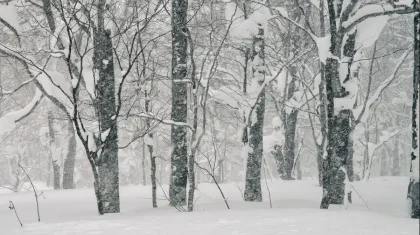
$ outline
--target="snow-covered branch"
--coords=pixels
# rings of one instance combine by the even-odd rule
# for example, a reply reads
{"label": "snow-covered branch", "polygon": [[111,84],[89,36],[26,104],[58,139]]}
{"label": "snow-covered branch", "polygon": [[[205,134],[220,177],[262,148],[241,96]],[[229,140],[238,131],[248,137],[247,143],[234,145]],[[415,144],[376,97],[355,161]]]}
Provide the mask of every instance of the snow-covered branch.
{"label": "snow-covered branch", "polygon": [[358,9],[355,14],[346,21],[342,23],[342,26],[349,31],[350,30],[355,26],[360,23],[367,19],[385,15],[400,14],[405,14],[414,13],[415,9],[408,7],[404,5],[404,6],[401,5],[397,7],[395,7],[390,4],[381,5],[379,4],[369,4],[365,6]]}
{"label": "snow-covered branch", "polygon": [[38,105],[42,99],[44,95],[43,94],[39,89],[36,89],[35,94],[31,102],[21,109],[7,114],[0,118],[0,136],[8,133],[13,130],[16,126],[16,123],[22,120],[30,114]]}
{"label": "snow-covered branch", "polygon": [[357,108],[353,110],[353,114],[357,117],[356,122],[356,124],[360,122],[366,122],[366,121],[370,114],[370,109],[376,104],[379,99],[379,98],[382,93],[396,78],[397,73],[399,70],[404,61],[412,50],[412,48],[408,48],[401,56],[398,61],[391,75],[379,85],[374,93],[370,98],[366,96],[367,101],[365,105]]}

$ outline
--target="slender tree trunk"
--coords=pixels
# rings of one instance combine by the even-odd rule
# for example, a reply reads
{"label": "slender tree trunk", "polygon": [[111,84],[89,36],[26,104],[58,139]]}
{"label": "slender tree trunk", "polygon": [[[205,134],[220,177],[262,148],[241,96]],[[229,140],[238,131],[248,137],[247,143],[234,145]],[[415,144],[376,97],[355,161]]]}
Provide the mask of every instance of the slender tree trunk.
{"label": "slender tree trunk", "polygon": [[[392,175],[395,176],[400,176],[401,174],[400,154],[400,142],[398,138],[394,138],[394,146],[392,158]],[[400,115],[397,115],[396,120],[396,126],[399,126],[400,124]],[[403,114],[404,112],[404,107],[403,105],[402,112]]]}
{"label": "slender tree trunk", "polygon": [[277,167],[277,171],[280,178],[283,179],[285,178],[284,163],[284,159],[282,151],[282,147],[278,145],[276,145],[275,144],[274,149],[271,153],[272,153],[276,163]]}
{"label": "slender tree trunk", "polygon": [[[293,180],[292,173],[294,164],[295,156],[295,139],[297,120],[298,110],[294,110],[289,114],[285,114],[285,135],[284,156],[284,164],[285,174],[284,179],[287,180]],[[294,85],[291,94],[293,97]],[[294,79],[292,79],[292,83],[294,83]]]}
{"label": "slender tree trunk", "polygon": [[[320,103],[319,110],[320,108],[320,119],[322,139],[321,144],[317,144],[317,158],[318,178],[319,184],[322,188],[323,184],[323,159],[325,148],[326,141],[327,135],[327,121],[326,112],[327,108],[326,105],[327,101],[325,93],[325,64],[321,62],[320,65],[320,71],[321,81],[319,85]],[[326,31],[325,27],[324,12],[325,7],[324,0],[320,0],[320,4],[319,6],[320,10],[319,14],[320,22],[320,29],[321,37],[325,37]]]}
{"label": "slender tree trunk", "polygon": [[[154,145],[152,145],[153,141],[153,134],[150,129],[151,127],[150,119],[146,119],[146,127],[149,132],[147,135],[151,142],[147,144],[150,159],[151,163],[151,174],[152,194],[152,204],[153,208],[157,208],[156,188],[156,158],[153,153],[154,149]],[[151,111],[150,91],[145,90],[145,109],[146,113],[152,112]]]}
{"label": "slender tree trunk", "polygon": [[410,178],[407,197],[411,203],[411,218],[420,218],[420,194],[419,171],[419,145],[418,141],[419,133],[419,125],[418,121],[419,115],[419,101],[420,79],[420,7],[416,0],[413,0],[413,6],[417,11],[414,18],[414,61],[413,84],[413,93],[412,116],[412,148],[411,157]]}
{"label": "slender tree trunk", "polygon": [[48,114],[48,128],[49,132],[50,150],[50,168],[52,165],[52,180],[54,189],[60,189],[60,168],[58,164],[56,163],[57,161],[57,157],[59,156],[54,156],[55,153],[57,153],[57,147],[55,143],[54,119],[53,115],[51,111],[49,111]]}
{"label": "slender tree trunk", "polygon": [[54,175],[53,179],[54,184],[54,188],[55,190],[60,189],[60,167],[57,163],[57,160],[53,160],[52,164],[53,168]]}
{"label": "slender tree trunk", "polygon": [[388,174],[388,163],[387,165],[388,157],[388,149],[385,145],[384,148],[383,147],[382,152],[380,160],[381,161],[380,166],[380,176],[387,176]]}
{"label": "slender tree trunk", "polygon": [[146,166],[145,162],[146,158],[146,146],[144,138],[145,137],[141,138],[142,142],[142,152],[141,167],[142,177],[141,182],[143,186],[146,186]]}
{"label": "slender tree trunk", "polygon": [[[254,94],[257,100],[251,115],[250,125],[249,126],[248,153],[246,173],[244,197],[245,201],[262,201],[261,180],[261,170],[263,154],[263,132],[265,108],[265,87],[258,94]],[[265,78],[265,55],[264,49],[265,45],[264,38],[264,30],[261,24],[259,27],[258,35],[254,37],[253,41],[251,59],[253,61],[252,76],[253,82],[257,84],[261,87],[263,85]],[[257,90],[252,92],[258,92]]]}
{"label": "slender tree trunk", "polygon": [[[187,37],[187,22],[188,0],[172,0],[172,110],[171,117],[172,121],[185,123],[187,120],[187,86],[184,80],[187,79],[187,46],[188,42]],[[187,165],[188,161],[187,144],[187,131],[185,127],[173,125],[171,129],[172,150],[171,157],[171,172],[169,193],[171,204],[174,206],[178,206],[186,203],[186,191],[188,176],[188,170]]]}
{"label": "slender tree trunk", "polygon": [[69,137],[68,146],[68,152],[64,162],[63,177],[63,189],[71,189],[75,188],[74,177],[74,169],[75,165],[76,149],[77,144],[76,140],[76,136],[73,124],[71,120],[69,120],[67,126],[68,124],[68,133]]}

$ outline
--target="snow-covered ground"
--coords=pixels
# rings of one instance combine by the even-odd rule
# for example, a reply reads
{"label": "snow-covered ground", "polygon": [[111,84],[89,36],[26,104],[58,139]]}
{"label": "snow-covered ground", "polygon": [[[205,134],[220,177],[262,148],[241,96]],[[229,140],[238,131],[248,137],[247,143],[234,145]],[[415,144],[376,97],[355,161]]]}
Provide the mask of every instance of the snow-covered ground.
{"label": "snow-covered ground", "polygon": [[[214,184],[200,184],[196,193],[196,211],[192,213],[179,212],[169,206],[158,186],[159,200],[157,209],[151,208],[150,186],[133,186],[121,187],[121,214],[98,216],[93,189],[59,190],[61,191],[46,190],[40,198],[41,223],[37,223],[36,207],[33,192],[7,193],[0,195],[0,235],[25,234],[108,234],[112,235],[135,234],[183,234],[187,235],[194,234],[258,234],[329,235],[333,234],[342,235],[380,235],[419,234],[419,220],[411,219],[407,217],[406,194],[408,179],[403,177],[384,177],[382,178],[372,178],[370,182],[357,182],[353,184],[358,193],[353,190],[353,202],[346,211],[343,207],[333,207],[329,210],[320,210],[321,189],[314,180],[294,181],[278,181],[268,182],[271,194],[273,208],[270,208],[266,187],[264,187],[264,203],[246,203],[241,200],[241,193],[236,184],[227,184],[221,185],[228,200],[231,210],[227,210],[218,190]],[[13,201],[24,226],[21,229],[13,211],[8,210],[9,200]]]}

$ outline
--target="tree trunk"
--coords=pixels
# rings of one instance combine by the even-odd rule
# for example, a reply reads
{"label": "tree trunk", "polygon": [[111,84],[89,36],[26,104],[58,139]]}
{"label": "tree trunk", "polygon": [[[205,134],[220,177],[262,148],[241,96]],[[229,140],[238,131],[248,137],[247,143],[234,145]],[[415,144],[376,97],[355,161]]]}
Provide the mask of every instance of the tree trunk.
{"label": "tree trunk", "polygon": [[[394,138],[394,145],[392,157],[392,176],[400,176],[401,174],[400,154],[400,145],[399,140],[398,138]],[[400,125],[400,115],[397,115],[395,125],[398,126]],[[403,114],[404,112],[404,107],[403,105],[402,112]]]}
{"label": "tree trunk", "polygon": [[252,65],[252,83],[257,83],[262,90],[254,91],[252,92],[258,92],[258,94],[254,94],[256,99],[256,103],[254,108],[251,112],[250,118],[248,146],[248,156],[247,161],[244,197],[245,201],[262,201],[261,180],[261,170],[263,154],[263,132],[265,108],[265,88],[262,88],[265,78],[265,58],[264,49],[265,45],[264,38],[264,30],[261,24],[259,27],[258,35],[254,37],[253,41],[251,58],[253,62]]}
{"label": "tree trunk", "polygon": [[76,140],[76,136],[73,124],[71,120],[69,120],[67,126],[68,124],[68,133],[69,137],[68,146],[68,152],[64,162],[63,175],[63,189],[71,189],[75,188],[74,179],[74,169],[75,165],[76,149],[77,144]]}
{"label": "tree trunk", "polygon": [[[292,173],[294,164],[295,156],[295,139],[296,129],[298,110],[293,110],[290,114],[286,114],[285,117],[285,135],[284,156],[284,169],[285,173],[284,178],[286,180],[293,180]],[[294,79],[292,79],[292,83],[294,83]],[[292,93],[292,97],[293,95],[294,87]]]}
{"label": "tree trunk", "polygon": [[98,6],[98,28],[95,35],[94,56],[94,63],[95,69],[99,70],[99,78],[96,87],[97,96],[96,103],[96,109],[98,113],[98,119],[101,133],[109,132],[108,136],[103,144],[97,165],[98,169],[98,178],[99,182],[94,182],[97,184],[102,205],[98,208],[100,213],[120,213],[119,186],[118,150],[117,120],[115,117],[116,113],[115,92],[115,78],[114,73],[113,50],[110,30],[104,30],[103,16],[105,11],[104,6],[105,2],[101,0]]}
{"label": "tree trunk", "polygon": [[419,130],[418,122],[419,114],[419,106],[420,72],[420,7],[416,1],[417,0],[413,0],[413,7],[418,11],[414,18],[414,61],[413,84],[413,94],[412,117],[412,148],[411,157],[410,178],[407,197],[411,204],[411,218],[420,218],[420,194],[419,171],[419,142],[418,144]]}
{"label": "tree trunk", "polygon": [[[172,0],[172,108],[171,117],[172,121],[185,123],[187,120],[187,86],[185,82],[187,78],[187,46],[188,42],[186,34],[188,32],[187,28],[187,22],[188,0]],[[188,160],[187,145],[187,131],[185,127],[173,125],[171,129],[172,152],[171,155],[171,171],[169,195],[172,206],[178,206],[186,203],[186,191],[188,176],[188,171],[187,164]]]}
{"label": "tree trunk", "polygon": [[146,186],[146,166],[145,162],[146,158],[146,146],[144,138],[145,137],[141,138],[142,144],[142,152],[141,167],[142,177],[141,182],[143,186]]}
{"label": "tree trunk", "polygon": [[52,164],[53,168],[53,182],[54,188],[55,190],[60,189],[60,167],[57,163],[57,160],[53,160]]}
{"label": "tree trunk", "polygon": [[278,145],[276,145],[275,144],[274,149],[271,153],[272,153],[276,163],[277,167],[277,171],[280,178],[283,179],[285,178],[284,163],[284,159],[282,151],[282,147]]}
{"label": "tree trunk", "polygon": [[[325,71],[327,100],[327,121],[328,125],[327,142],[327,156],[323,163],[323,195],[321,203],[321,208],[327,210],[330,204],[344,204],[345,187],[344,182],[348,171],[352,169],[353,164],[348,160],[349,152],[348,144],[351,131],[350,125],[351,109],[341,110],[335,113],[334,98],[343,98],[347,97],[349,92],[341,85],[351,80],[351,66],[353,62],[353,58],[355,53],[355,41],[357,30],[352,34],[345,36],[342,26],[336,24],[341,21],[336,20],[341,17],[336,14],[335,6],[336,1],[332,0],[328,0],[328,11],[330,27],[331,41],[330,51],[334,56],[326,59]],[[340,63],[346,63],[348,67],[346,73],[346,77],[340,77]],[[349,15],[341,16],[342,21],[346,19]]]}
{"label": "tree trunk", "polygon": [[380,176],[387,176],[388,174],[388,163],[387,165],[388,157],[388,149],[385,145],[384,148],[383,147],[382,152],[380,160]]}
{"label": "tree trunk", "polygon": [[[149,153],[149,155],[151,163],[151,174],[152,194],[152,204],[153,208],[157,208],[156,188],[156,158],[153,154],[154,147],[153,142],[153,134],[150,129],[151,127],[150,119],[146,119],[146,127],[149,132],[147,135],[150,140],[150,141],[147,145]],[[150,91],[145,90],[145,109],[146,113],[152,112],[151,108],[150,99]]]}

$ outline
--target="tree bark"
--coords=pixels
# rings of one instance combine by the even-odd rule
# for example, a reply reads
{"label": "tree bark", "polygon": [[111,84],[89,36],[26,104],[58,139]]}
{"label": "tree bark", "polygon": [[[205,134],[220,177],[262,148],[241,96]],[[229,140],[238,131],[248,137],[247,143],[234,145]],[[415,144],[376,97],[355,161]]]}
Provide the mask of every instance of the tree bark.
{"label": "tree bark", "polygon": [[419,130],[418,122],[419,114],[419,106],[420,72],[420,7],[416,0],[413,0],[413,6],[417,11],[414,18],[414,60],[413,83],[413,92],[412,115],[412,148],[411,157],[410,178],[407,197],[411,203],[411,218],[420,218],[420,194],[419,171],[419,142],[418,144]]}
{"label": "tree bark", "polygon": [[[283,121],[285,130],[285,134],[284,155],[283,153],[284,159],[284,173],[283,180],[294,180],[292,173],[294,164],[295,156],[295,142],[296,128],[297,122],[298,110],[293,109],[290,114],[284,112],[283,117],[284,117]],[[291,99],[293,97],[295,88],[295,80],[293,77],[289,86],[288,93],[288,99]],[[291,76],[294,76],[293,72]]]}
{"label": "tree bark", "polygon": [[[156,158],[154,155],[154,145],[150,144],[147,144],[150,159],[151,163],[151,174],[152,194],[152,204],[153,208],[157,208],[157,203],[156,188],[157,190],[156,183]],[[150,91],[145,90],[145,109],[146,113],[152,112],[151,111]],[[151,141],[153,141],[153,134],[150,129],[151,127],[150,119],[146,119],[146,127],[149,132],[148,134],[147,134]]]}
{"label": "tree bark", "polygon": [[53,182],[54,188],[55,190],[60,189],[60,167],[57,163],[57,160],[53,160],[52,164],[53,168]]}
{"label": "tree bark", "polygon": [[[257,100],[255,106],[251,112],[249,123],[248,156],[247,161],[244,197],[245,201],[262,201],[261,178],[261,170],[263,154],[263,132],[265,108],[265,87],[257,94],[255,94]],[[252,76],[253,82],[257,83],[260,87],[263,86],[265,78],[265,54],[264,49],[265,45],[264,38],[264,30],[261,24],[259,27],[258,35],[255,36],[253,40],[251,58],[252,62]]]}
{"label": "tree bark", "polygon": [[[392,175],[395,176],[399,176],[401,175],[401,171],[400,154],[400,142],[398,138],[394,138],[394,146],[392,158]],[[395,125],[398,126],[400,125],[400,115],[397,114],[396,121]],[[403,114],[404,112],[404,107],[403,105],[402,112]]]}
{"label": "tree bark", "polygon": [[118,150],[118,140],[116,112],[115,87],[115,81],[113,55],[113,50],[110,30],[105,30],[103,17],[105,13],[105,1],[101,0],[98,5],[98,25],[97,30],[94,36],[94,65],[95,69],[99,70],[99,78],[96,87],[97,96],[96,101],[96,108],[98,115],[98,120],[100,127],[100,133],[110,131],[103,145],[97,164],[98,178],[99,182],[95,182],[99,190],[101,206],[98,208],[100,213],[120,213],[119,186]]}
{"label": "tree bark", "polygon": [[71,120],[69,120],[67,126],[68,124],[68,133],[69,137],[68,146],[68,152],[64,162],[63,177],[63,189],[71,189],[75,188],[74,179],[74,169],[75,165],[76,149],[77,144],[76,140],[76,136],[73,124]]}
{"label": "tree bark", "polygon": [[145,137],[141,138],[142,144],[142,152],[141,167],[142,177],[141,182],[143,186],[146,186],[146,166],[145,162],[146,158],[146,146],[144,138]]}
{"label": "tree bark", "polygon": [[[334,99],[348,97],[348,91],[341,85],[352,79],[350,70],[355,52],[355,39],[357,31],[345,37],[344,30],[341,25],[337,25],[336,19],[341,17],[336,15],[335,4],[338,3],[334,0],[328,0],[328,12],[330,25],[331,41],[330,51],[335,56],[327,58],[325,68],[326,83],[327,103],[327,121],[328,125],[327,142],[327,156],[323,163],[323,195],[321,203],[321,209],[328,209],[330,204],[344,204],[345,187],[344,183],[346,175],[349,171],[353,172],[353,163],[349,161],[349,139],[351,132],[350,124],[351,110],[341,110],[336,114],[334,108]],[[340,65],[344,59],[348,59],[347,63],[348,69],[346,76],[342,82],[339,73]],[[340,20],[345,20],[348,15],[343,15]]]}
{"label": "tree bark", "polygon": [[[54,123],[54,119],[53,115],[51,111],[49,111],[48,114],[48,128],[49,132],[50,150],[50,156],[49,167],[50,169],[52,165],[52,180],[53,186],[55,190],[60,189],[60,168],[58,164],[56,163],[57,161],[58,160],[54,158],[58,157],[53,154],[57,152],[56,150],[58,146],[55,145],[55,138]],[[49,179],[51,180],[50,176]]]}
{"label": "tree bark", "polygon": [[[188,0],[172,0],[172,108],[171,117],[172,121],[185,123],[187,120],[187,86],[184,80],[187,79],[187,46],[188,42],[187,35],[187,22]],[[171,156],[171,171],[169,195],[172,206],[178,206],[186,203],[186,191],[188,176],[188,170],[187,165],[188,161],[187,144],[187,132],[186,127],[174,125],[171,128],[172,151]]]}

